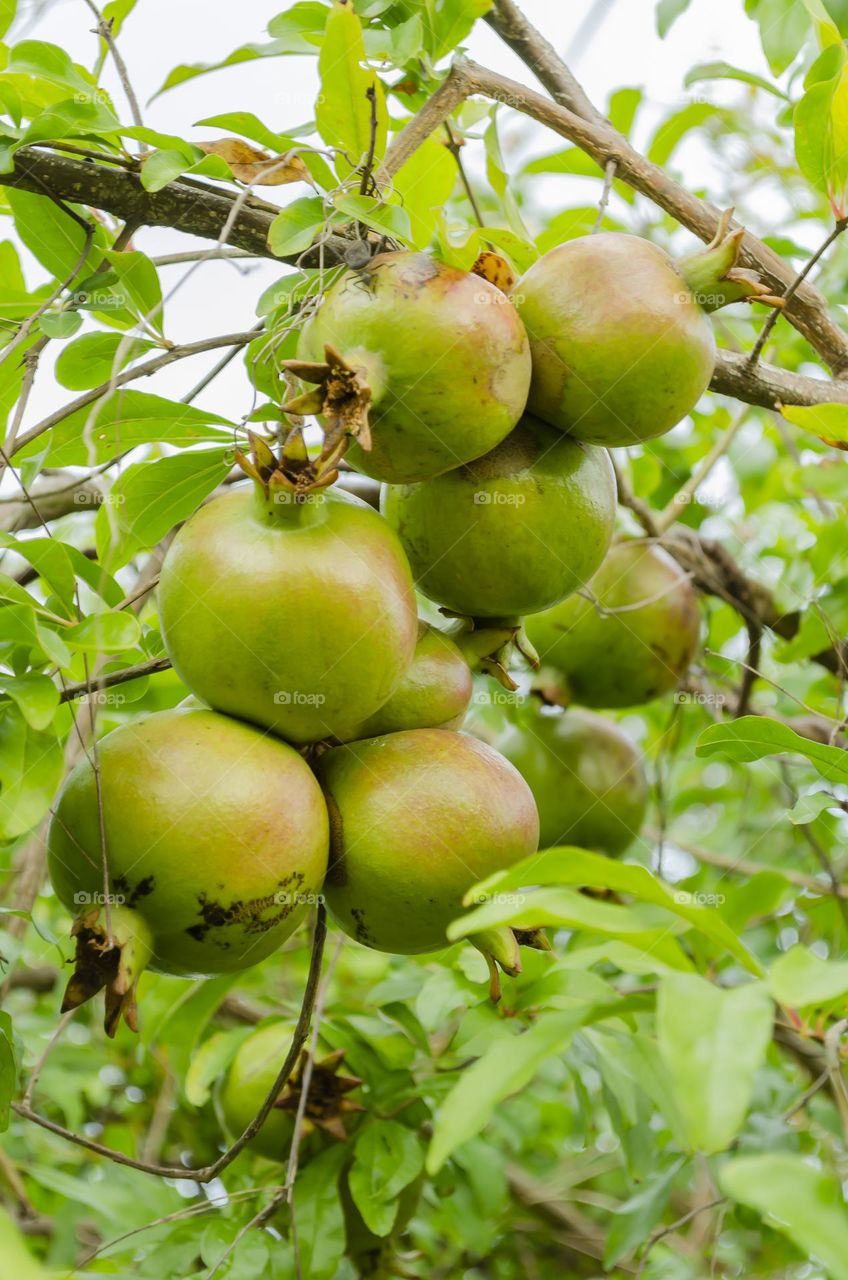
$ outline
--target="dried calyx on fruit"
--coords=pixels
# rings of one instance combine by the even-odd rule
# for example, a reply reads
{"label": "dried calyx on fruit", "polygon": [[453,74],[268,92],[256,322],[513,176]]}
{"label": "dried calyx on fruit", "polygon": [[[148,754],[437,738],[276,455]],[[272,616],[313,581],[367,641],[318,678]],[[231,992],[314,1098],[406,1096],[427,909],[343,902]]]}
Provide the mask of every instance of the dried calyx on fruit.
{"label": "dried calyx on fruit", "polygon": [[136,1030],[136,985],[144,968],[187,977],[223,974],[253,966],[277,949],[294,931],[320,889],[327,865],[328,819],[321,791],[308,765],[293,748],[242,723],[205,709],[164,711],[114,730],[98,743],[97,769],[86,758],[68,777],[56,803],[47,841],[52,888],[65,907],[75,914],[76,966],[67,988],[63,1009],[76,1007],[106,988],[106,1033],[114,1035],[122,1017]]}
{"label": "dried calyx on fruit", "polygon": [[436,475],[486,453],[508,434],[524,410],[530,381],[530,356],[525,330],[509,297],[483,277],[453,268],[424,253],[402,251],[377,255],[363,270],[346,273],[329,290],[300,333],[299,359],[286,362],[286,368],[312,388],[283,405],[286,412],[321,416],[329,454],[335,457],[350,439],[347,458],[357,470],[391,483],[416,481]]}
{"label": "dried calyx on fruit", "polygon": [[326,472],[315,479],[298,432],[287,442],[279,464],[267,444],[252,436],[253,455],[242,462],[254,480],[254,488],[236,488],[200,508],[178,533],[168,551],[160,576],[159,601],[163,641],[178,675],[195,695],[217,710],[254,722],[297,744],[353,737],[359,725],[389,699],[411,662],[417,638],[417,619],[410,570],[399,541],[387,523],[367,503],[325,484]]}
{"label": "dried calyx on fruit", "polygon": [[[223,1127],[232,1139],[240,1136],[258,1113],[273,1086],[295,1033],[295,1023],[287,1021],[276,1021],[259,1027],[241,1043],[216,1091],[215,1104]],[[363,1106],[350,1096],[361,1087],[362,1079],[344,1072],[344,1051],[332,1049],[323,1036],[319,1036],[309,1089],[304,1111],[303,1134],[307,1136],[316,1131],[343,1142],[348,1137],[344,1119],[363,1111]],[[303,1075],[308,1056],[305,1050],[297,1066],[283,1086],[265,1122],[250,1143],[251,1149],[267,1158],[284,1162],[289,1158],[296,1117],[303,1093]]]}
{"label": "dried calyx on fruit", "polygon": [[577,439],[610,446],[630,445],[664,434],[690,412],[708,386],[715,367],[715,339],[707,312],[743,299],[778,306],[783,305],[753,273],[736,266],[744,229],[730,231],[731,209],[723,215],[714,240],[703,249],[676,262],[656,244],[632,234],[604,233],[577,238],[555,247],[533,264],[512,293],[530,340],[534,373],[527,408],[540,418]]}

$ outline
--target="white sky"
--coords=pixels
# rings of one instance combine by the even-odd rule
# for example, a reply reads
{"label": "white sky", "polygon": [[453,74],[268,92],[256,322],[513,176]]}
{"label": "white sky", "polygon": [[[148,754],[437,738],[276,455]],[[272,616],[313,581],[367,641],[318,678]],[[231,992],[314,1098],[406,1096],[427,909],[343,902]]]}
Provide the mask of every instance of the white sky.
{"label": "white sky", "polygon": [[[267,20],[286,7],[285,0],[246,0],[228,4],[206,0],[140,0],[119,41],[148,125],[195,140],[216,136],[214,130],[192,128],[196,120],[230,110],[250,110],[271,127],[281,131],[311,118],[317,83],[315,58],[299,57],[252,62],[196,79],[145,105],[172,67],[179,63],[217,60],[240,44],[262,40]],[[745,17],[740,0],[695,0],[664,42],[657,38],[654,22],[655,0],[606,0],[606,18],[574,67],[593,100],[603,105],[611,89],[631,84],[646,88],[652,107],[647,123],[692,98],[683,87],[683,75],[694,63],[721,59],[768,76],[755,25]],[[226,263],[205,264],[180,290],[166,310],[166,335],[177,342],[251,327],[259,291],[283,272],[269,261],[242,275]],[[79,61],[90,66],[96,49],[92,16],[82,0],[60,0],[22,34],[58,44]],[[524,12],[564,52],[592,6],[592,1],[524,0]],[[249,408],[251,400],[240,358],[198,400],[237,420]],[[485,24],[479,22],[468,43],[474,59],[531,85],[531,75]],[[147,389],[176,398],[185,393],[218,357],[219,353],[182,362],[158,375]],[[135,245],[152,255],[189,249],[193,240],[169,229],[148,229],[138,234]],[[24,429],[69,394],[42,375],[30,403]],[[261,196],[284,204],[305,193],[301,187],[262,188]],[[733,101],[740,86],[713,84],[699,88],[722,101]],[[110,67],[103,79],[124,118],[130,118]],[[557,140],[540,130],[531,136],[534,151],[552,150]],[[185,267],[163,271],[165,292],[178,282]],[[582,181],[573,203],[591,203],[597,196]],[[567,186],[556,185],[556,199],[569,203]],[[31,284],[39,281],[39,268],[28,269]]]}

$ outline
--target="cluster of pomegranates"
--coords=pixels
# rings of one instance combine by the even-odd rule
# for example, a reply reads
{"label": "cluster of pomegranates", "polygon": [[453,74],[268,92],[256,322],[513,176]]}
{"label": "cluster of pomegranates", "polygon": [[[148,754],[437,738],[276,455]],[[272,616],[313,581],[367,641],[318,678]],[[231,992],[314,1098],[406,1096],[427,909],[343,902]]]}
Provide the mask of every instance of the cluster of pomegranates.
{"label": "cluster of pomegranates", "polygon": [[[586,709],[631,706],[673,689],[690,662],[698,640],[698,613],[690,581],[663,552],[644,542],[613,541],[617,490],[607,447],[642,441],[667,430],[692,408],[712,376],[715,340],[694,290],[729,299],[757,289],[733,267],[736,237],[722,239],[682,266],[636,236],[597,235],[563,245],[539,260],[508,296],[486,280],[418,253],[389,252],[336,281],[307,322],[291,370],[305,385],[286,411],[317,414],[326,434],[320,457],[311,457],[296,426],[278,453],[255,435],[243,467],[251,481],[202,506],[175,536],[161,572],[158,608],[167,654],[192,696],[186,705],[114,729],[70,776],[57,802],[48,845],[52,880],[58,897],[76,914],[77,965],[65,998],[71,1007],[105,987],[109,1033],[123,1017],[135,1026],[135,985],[144,966],[184,976],[220,974],[256,964],[287,939],[320,893],[339,927],[366,946],[401,954],[438,951],[469,887],[543,846],[569,842],[617,855],[639,831],[647,791],[640,756],[619,727]],[[512,646],[547,668],[558,697],[513,696]],[[353,467],[386,483],[380,512],[332,484],[343,449]],[[480,949],[512,973],[519,967],[514,936],[479,938]],[[419,621],[415,587],[450,620],[438,628]]]}

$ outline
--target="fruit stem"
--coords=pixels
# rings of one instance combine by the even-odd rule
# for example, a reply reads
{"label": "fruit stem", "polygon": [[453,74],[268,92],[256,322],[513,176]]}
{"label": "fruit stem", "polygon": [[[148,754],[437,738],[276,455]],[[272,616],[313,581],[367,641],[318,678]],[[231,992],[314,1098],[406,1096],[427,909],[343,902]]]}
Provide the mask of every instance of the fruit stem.
{"label": "fruit stem", "polygon": [[72,925],[71,936],[76,939],[75,969],[67,985],[61,1008],[62,1013],[78,1007],[105,989],[105,1006],[104,1029],[110,1038],[114,1037],[122,1017],[133,1032],[138,1030],[136,992],[138,979],[153,955],[153,940],[151,931],[142,916],[129,908],[111,905],[107,924],[104,907],[96,906],[80,914]]}
{"label": "fruit stem", "polygon": [[773,307],[782,307],[784,300],[771,294],[768,285],[762,282],[756,272],[741,268],[736,265],[745,231],[740,227],[730,231],[730,223],[734,212],[732,208],[722,213],[714,238],[706,247],[677,261],[677,268],[688,286],[695,300],[705,311],[710,312],[738,301],[757,301]]}

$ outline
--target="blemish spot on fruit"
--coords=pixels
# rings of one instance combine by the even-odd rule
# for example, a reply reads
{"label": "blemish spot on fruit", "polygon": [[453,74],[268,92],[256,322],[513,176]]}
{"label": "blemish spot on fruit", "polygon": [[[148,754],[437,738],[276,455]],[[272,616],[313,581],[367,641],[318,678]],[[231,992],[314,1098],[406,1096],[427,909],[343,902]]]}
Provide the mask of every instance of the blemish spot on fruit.
{"label": "blemish spot on fruit", "polygon": [[[283,922],[299,904],[305,876],[300,872],[294,872],[278,882],[278,889],[273,893],[245,900],[238,899],[228,904],[209,899],[206,893],[198,894],[198,903],[201,921],[187,928],[185,932],[198,941],[204,941],[211,930],[238,926],[248,934],[264,933]],[[226,948],[230,945],[225,939],[211,938],[216,945]]]}

